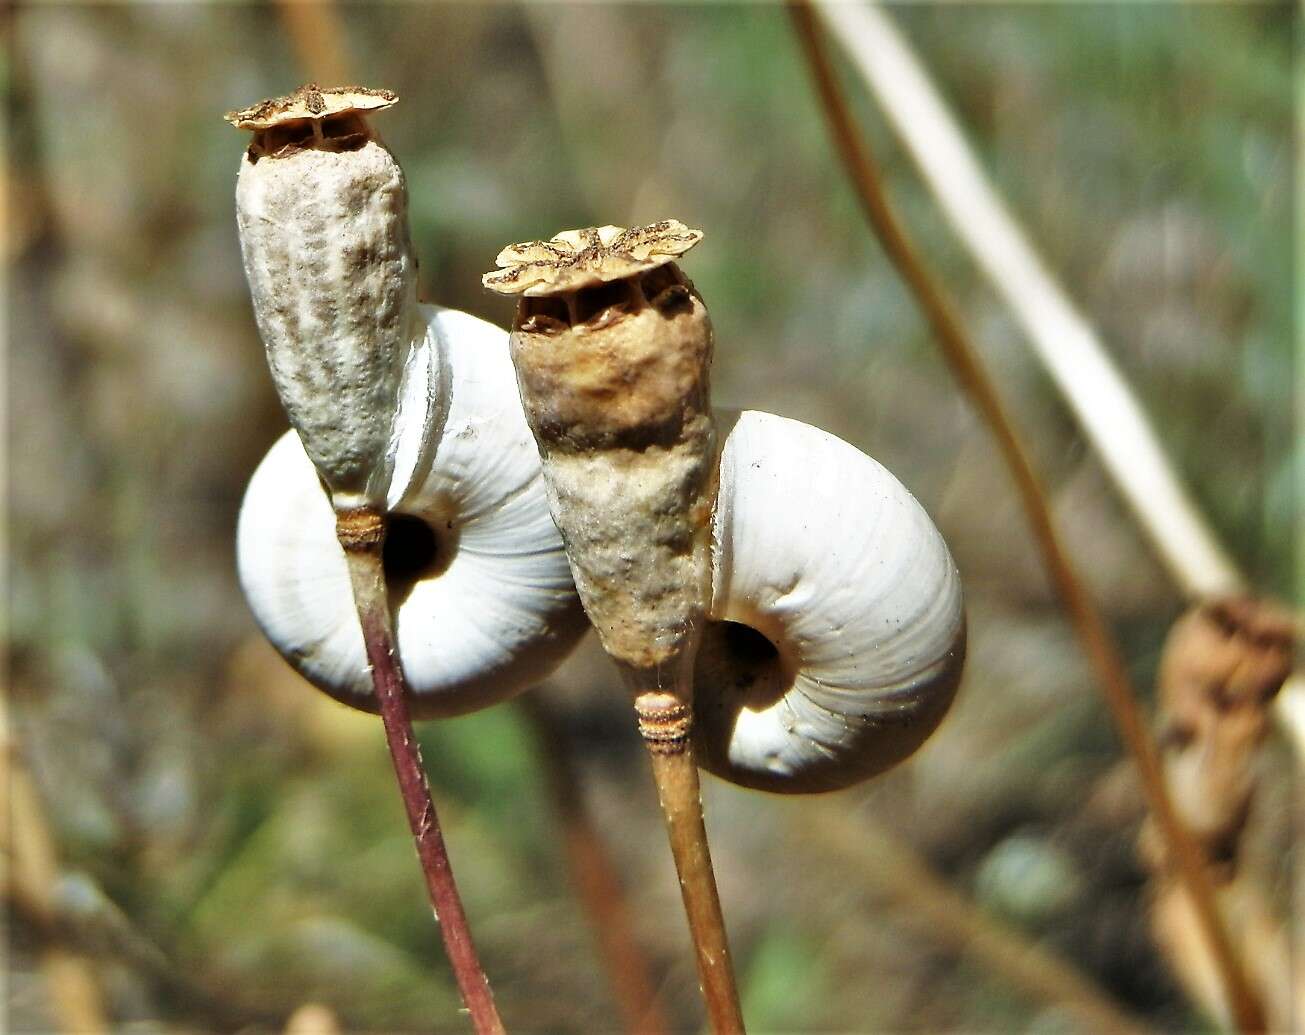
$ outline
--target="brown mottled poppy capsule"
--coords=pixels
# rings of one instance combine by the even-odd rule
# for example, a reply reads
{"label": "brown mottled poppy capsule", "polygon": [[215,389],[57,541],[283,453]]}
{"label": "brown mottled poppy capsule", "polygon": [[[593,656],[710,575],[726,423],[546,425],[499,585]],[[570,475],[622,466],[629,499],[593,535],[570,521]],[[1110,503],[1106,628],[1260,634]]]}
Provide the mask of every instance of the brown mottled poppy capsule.
{"label": "brown mottled poppy capsule", "polygon": [[526,417],[539,445],[551,507],[565,543],[580,596],[606,650],[623,669],[637,692],[691,686],[692,659],[711,594],[711,518],[714,498],[716,441],[707,388],[713,336],[704,304],[673,260],[700,240],[702,232],[668,221],[630,230],[609,226],[562,233],[550,241],[513,245],[497,256],[500,269],[483,277],[486,287],[521,296],[510,340]]}

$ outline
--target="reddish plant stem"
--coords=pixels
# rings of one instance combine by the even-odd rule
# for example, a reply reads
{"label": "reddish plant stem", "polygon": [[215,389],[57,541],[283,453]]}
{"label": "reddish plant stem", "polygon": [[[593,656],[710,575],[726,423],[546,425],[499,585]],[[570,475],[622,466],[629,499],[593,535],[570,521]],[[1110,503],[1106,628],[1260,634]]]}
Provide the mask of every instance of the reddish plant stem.
{"label": "reddish plant stem", "polygon": [[371,673],[390,753],[432,906],[453,973],[477,1035],[504,1035],[504,1029],[473,941],[432,800],[408,706],[408,690],[396,649],[382,557],[385,529],[384,517],[375,511],[352,511],[337,515],[337,534],[345,551]]}
{"label": "reddish plant stem", "polygon": [[862,207],[882,247],[911,291],[931,327],[949,365],[989,425],[1008,464],[1046,568],[1070,616],[1097,677],[1118,732],[1138,768],[1145,797],[1168,846],[1180,878],[1186,886],[1226,988],[1237,1026],[1246,1033],[1265,1029],[1264,1009],[1246,974],[1218,910],[1213,884],[1194,841],[1179,817],[1169,795],[1156,748],[1142,716],[1123,659],[1102,616],[1079,579],[1053,521],[1044,490],[998,392],[949,299],[922,262],[915,246],[890,206],[876,165],[843,97],[825,50],[814,12],[805,0],[789,0],[789,9],[837,149]]}
{"label": "reddish plant stem", "polygon": [[[337,533],[348,560],[352,586],[387,742],[432,906],[450,964],[474,1028],[481,1035],[503,1035],[504,1029],[473,941],[455,881],[409,713],[406,682],[394,643],[393,621],[383,571],[384,516],[375,511],[361,510],[337,514]],[[275,0],[275,6],[304,68],[312,78],[333,85],[348,83],[345,35],[337,6],[332,0]]]}
{"label": "reddish plant stem", "polygon": [[590,920],[618,1007],[629,1035],[663,1035],[670,1030],[658,1003],[649,963],[637,940],[628,904],[613,862],[585,804],[570,745],[554,711],[536,690],[521,697],[519,704],[535,734],[540,762],[560,825],[573,883]]}

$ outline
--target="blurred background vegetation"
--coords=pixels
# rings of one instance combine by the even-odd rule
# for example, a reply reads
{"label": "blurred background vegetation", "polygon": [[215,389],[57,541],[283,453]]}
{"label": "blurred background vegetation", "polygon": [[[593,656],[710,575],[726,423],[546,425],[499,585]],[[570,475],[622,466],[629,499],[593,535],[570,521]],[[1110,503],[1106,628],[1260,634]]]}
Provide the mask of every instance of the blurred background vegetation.
{"label": "blurred background vegetation", "polygon": [[[277,7],[171,4],[19,6],[4,13],[9,122],[10,720],[61,855],[56,901],[92,936],[95,975],[120,1030],[158,1032],[276,1027],[303,1002],[323,1002],[348,1029],[463,1031],[377,724],[315,694],[260,640],[234,581],[232,531],[245,480],[285,425],[263,363],[240,266],[233,214],[234,177],[244,141],[221,113],[291,89],[310,76]],[[575,226],[678,218],[708,234],[686,263],[716,322],[715,400],[807,419],[853,442],[898,474],[939,522],[967,582],[972,657],[957,708],[917,759],[887,777],[816,803],[767,797],[707,780],[708,821],[748,1015],[754,1031],[1074,1031],[1074,1020],[938,937],[875,846],[910,845],[983,912],[1073,962],[1127,1009],[1164,1030],[1203,1028],[1146,936],[1144,873],[1133,852],[1142,806],[1084,662],[1041,570],[1004,468],[866,227],[833,155],[783,8],[766,6],[395,5],[340,8],[341,50],[358,82],[397,89],[402,102],[376,122],[407,171],[424,296],[505,324],[512,308],[478,283],[501,245]],[[1292,6],[1088,5],[894,8],[1013,208],[1108,342],[1214,525],[1261,591],[1292,592]],[[606,1032],[618,1022],[601,963],[570,884],[532,728],[513,705],[421,730],[473,928],[509,1028],[527,1032]],[[1050,485],[1073,551],[1124,643],[1139,686],[1150,686],[1161,640],[1182,605],[1003,310],[966,260],[869,101],[853,91],[902,209],[976,330]],[[616,859],[665,1012],[676,1030],[694,1030],[701,1012],[671,863],[627,700],[591,643],[544,690],[562,715],[592,811]],[[1256,807],[1250,858],[1283,901],[1290,886],[1290,766],[1278,745]],[[55,1024],[34,931],[12,919],[7,1004],[11,1031],[44,1032]],[[819,836],[821,826],[856,832],[852,855]]]}

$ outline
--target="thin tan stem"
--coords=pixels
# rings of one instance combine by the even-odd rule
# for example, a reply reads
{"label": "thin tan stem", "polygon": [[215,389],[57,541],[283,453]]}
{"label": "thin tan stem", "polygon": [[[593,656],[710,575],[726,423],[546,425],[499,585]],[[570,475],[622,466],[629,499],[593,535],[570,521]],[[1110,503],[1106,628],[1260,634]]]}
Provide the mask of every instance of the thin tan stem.
{"label": "thin tan stem", "polygon": [[349,64],[345,52],[344,33],[336,6],[331,0],[275,0],[275,8],[298,56],[299,62],[310,78],[325,85],[342,86],[348,82],[347,71]]}
{"label": "thin tan stem", "polygon": [[928,321],[952,370],[991,428],[1010,469],[1047,570],[1068,611],[1094,669],[1117,728],[1140,773],[1143,790],[1191,897],[1226,987],[1238,1026],[1244,1031],[1263,1030],[1264,1010],[1242,967],[1219,914],[1212,883],[1199,854],[1170,801],[1155,747],[1139,708],[1124,663],[1103,618],[1080,581],[1056,531],[1044,491],[1013,424],[950,300],[923,264],[916,249],[889,204],[879,172],[843,98],[827,56],[813,12],[806,0],[791,0],[789,8],[838,151],[868,219],[886,253],[907,284]]}
{"label": "thin tan stem", "polygon": [[382,560],[385,526],[383,515],[372,511],[356,511],[338,514],[336,531],[346,555],[371,674],[393,764],[428,891],[451,967],[477,1035],[503,1035],[504,1029],[474,945],[446,849],[409,712],[407,687],[396,648]]}
{"label": "thin tan stem", "polygon": [[845,808],[835,810],[823,805],[805,810],[791,824],[804,844],[815,843],[835,857],[840,870],[848,869],[905,907],[908,918],[932,940],[979,963],[1034,1000],[1057,1005],[1081,1019],[1085,1031],[1140,1035],[1151,1031],[1143,1022],[1129,1014],[1086,975],[1055,954],[984,913],[972,901],[947,883],[917,851],[893,834],[864,819],[850,822]]}
{"label": "thin tan stem", "polygon": [[519,705],[533,731],[547,788],[560,824],[572,879],[599,945],[600,955],[627,1031],[634,1035],[663,1035],[670,1030],[657,1000],[649,963],[636,938],[627,901],[610,854],[586,807],[571,747],[554,711],[537,691],[520,697]]}
{"label": "thin tan stem", "polygon": [[638,695],[635,705],[641,734],[649,755],[680,884],[709,1021],[716,1035],[741,1035],[745,1029],[705,827],[698,772],[692,747],[692,711],[671,693],[649,692]]}

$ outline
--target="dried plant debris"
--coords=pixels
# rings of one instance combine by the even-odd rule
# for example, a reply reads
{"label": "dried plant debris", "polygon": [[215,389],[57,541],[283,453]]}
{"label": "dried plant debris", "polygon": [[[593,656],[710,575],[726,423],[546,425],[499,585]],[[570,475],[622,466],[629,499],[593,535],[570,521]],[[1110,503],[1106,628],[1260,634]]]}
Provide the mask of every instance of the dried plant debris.
{"label": "dried plant debris", "polygon": [[495,258],[500,269],[486,274],[482,277],[483,286],[504,294],[520,294],[533,297],[567,292],[628,277],[670,263],[696,245],[704,234],[673,219],[629,229],[611,225],[563,231],[548,241],[525,242],[508,246]]}
{"label": "dried plant debris", "polygon": [[314,83],[307,83],[286,96],[266,99],[248,108],[227,113],[224,118],[237,128],[256,131],[296,121],[324,119],[346,113],[366,113],[386,109],[398,101],[397,94],[389,90],[350,86],[323,88]]}
{"label": "dried plant debris", "polygon": [[1230,871],[1237,857],[1237,844],[1254,796],[1256,754],[1268,731],[1270,703],[1291,671],[1295,633],[1292,617],[1271,604],[1248,597],[1230,597],[1203,603],[1180,618],[1171,631],[1161,659],[1158,690],[1162,724],[1159,738],[1173,800],[1212,865]]}
{"label": "dried plant debris", "polygon": [[[1293,617],[1273,604],[1243,595],[1202,602],[1174,624],[1163,651],[1158,679],[1161,724],[1159,740],[1167,783],[1175,808],[1193,836],[1218,892],[1219,904],[1251,984],[1267,1009],[1269,1030],[1289,1030],[1303,984],[1292,960],[1290,932],[1266,897],[1260,876],[1243,865],[1243,836],[1257,794],[1259,751],[1269,731],[1271,703],[1291,671],[1296,633]],[[1146,822],[1139,841],[1141,856],[1152,872],[1151,925],[1156,942],[1189,994],[1225,1023],[1232,1023],[1233,1007],[1186,889],[1176,878],[1152,819]]]}

